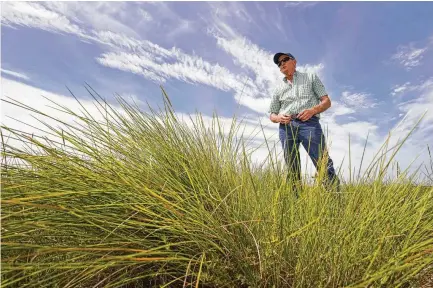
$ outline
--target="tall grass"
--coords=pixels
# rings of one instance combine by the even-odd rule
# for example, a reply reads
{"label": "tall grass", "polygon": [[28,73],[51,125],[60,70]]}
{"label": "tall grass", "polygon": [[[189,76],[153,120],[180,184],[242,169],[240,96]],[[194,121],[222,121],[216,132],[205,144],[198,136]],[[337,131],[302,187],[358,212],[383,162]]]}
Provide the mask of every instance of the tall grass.
{"label": "tall grass", "polygon": [[[2,126],[2,234],[1,241],[2,287],[337,287],[416,287],[431,276],[433,259],[433,188],[404,181],[414,176],[403,173],[394,181],[385,181],[384,176],[392,161],[379,154],[357,182],[344,184],[341,193],[328,192],[319,184],[305,186],[297,199],[285,179],[285,172],[276,155],[269,153],[268,165],[251,165],[251,151],[239,135],[240,123],[235,117],[229,131],[223,131],[216,116],[208,127],[199,116],[192,120],[192,126],[178,119],[165,94],[164,108],[145,112],[118,97],[123,113],[107,103],[89,87],[88,90],[101,114],[98,119],[83,107],[82,114],[54,102],[55,108],[79,120],[73,125],[56,120],[60,126],[45,125],[50,138],[43,138]],[[21,103],[4,100],[45,117],[52,117]],[[21,145],[10,145],[11,138]]]}

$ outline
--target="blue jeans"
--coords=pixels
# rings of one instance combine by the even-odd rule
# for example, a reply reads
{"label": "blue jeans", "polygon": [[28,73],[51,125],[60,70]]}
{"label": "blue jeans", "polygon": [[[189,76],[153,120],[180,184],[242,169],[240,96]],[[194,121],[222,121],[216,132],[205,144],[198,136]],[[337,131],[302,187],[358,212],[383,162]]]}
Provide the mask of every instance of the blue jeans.
{"label": "blue jeans", "polygon": [[[318,117],[314,116],[305,122],[297,119],[291,120],[289,124],[279,124],[279,137],[283,147],[285,161],[288,167],[288,178],[290,183],[301,183],[301,169],[299,147],[301,142],[317,170],[322,163],[327,163],[327,180],[324,185],[336,185],[337,190],[339,190],[339,180],[334,168],[334,165],[332,160],[327,152],[324,133],[323,132]],[[322,155],[327,158],[324,162],[322,156]]]}

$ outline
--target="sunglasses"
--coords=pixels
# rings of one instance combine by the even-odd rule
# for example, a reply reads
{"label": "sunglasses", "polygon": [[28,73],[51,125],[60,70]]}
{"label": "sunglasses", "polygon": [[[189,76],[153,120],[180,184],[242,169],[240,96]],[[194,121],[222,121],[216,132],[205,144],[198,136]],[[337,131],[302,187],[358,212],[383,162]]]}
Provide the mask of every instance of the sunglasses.
{"label": "sunglasses", "polygon": [[291,60],[295,59],[291,57],[287,57],[285,58],[278,63],[278,67],[279,67],[284,63],[290,60]]}

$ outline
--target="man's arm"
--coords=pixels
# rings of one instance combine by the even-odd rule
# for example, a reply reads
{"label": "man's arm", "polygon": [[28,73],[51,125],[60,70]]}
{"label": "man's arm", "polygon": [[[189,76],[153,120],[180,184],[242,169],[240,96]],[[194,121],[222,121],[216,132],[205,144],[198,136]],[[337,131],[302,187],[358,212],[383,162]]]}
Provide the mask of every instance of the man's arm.
{"label": "man's arm", "polygon": [[278,114],[280,110],[281,104],[278,97],[278,94],[274,90],[268,112],[271,113],[269,119],[274,123],[280,123],[281,120]]}
{"label": "man's arm", "polygon": [[307,109],[298,114],[298,118],[303,121],[307,121],[308,120],[313,116],[317,114],[321,113],[325,111],[330,107],[331,107],[331,102],[329,97],[327,96],[329,95],[327,95],[320,97],[320,99],[321,103],[309,109]]}
{"label": "man's arm", "polygon": [[320,100],[320,104],[317,105],[309,109],[307,109],[301,112],[298,116],[299,119],[303,121],[307,121],[308,120],[313,116],[317,114],[321,113],[325,111],[331,107],[331,101],[322,82],[316,74],[314,74],[312,80],[312,87],[315,94],[318,98]]}
{"label": "man's arm", "polygon": [[331,101],[328,95],[327,95],[320,97],[320,104],[317,105],[312,108],[313,109],[315,113],[313,114],[318,114],[323,112],[330,108],[331,106]]}
{"label": "man's arm", "polygon": [[322,82],[319,77],[315,74],[314,73],[312,84],[314,92],[317,96],[319,98],[320,102],[317,106],[313,107],[316,115],[325,111],[331,107],[331,101],[325,88]]}

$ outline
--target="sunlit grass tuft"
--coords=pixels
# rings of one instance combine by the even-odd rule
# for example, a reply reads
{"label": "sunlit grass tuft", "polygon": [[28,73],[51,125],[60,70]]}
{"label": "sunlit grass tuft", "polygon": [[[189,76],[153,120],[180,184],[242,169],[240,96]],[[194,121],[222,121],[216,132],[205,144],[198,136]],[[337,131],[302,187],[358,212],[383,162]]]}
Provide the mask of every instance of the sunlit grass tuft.
{"label": "sunlit grass tuft", "polygon": [[[431,278],[433,257],[433,190],[431,186],[414,185],[410,180],[412,176],[401,172],[399,179],[385,182],[384,177],[392,159],[386,159],[378,152],[377,157],[355,181],[343,185],[341,194],[327,191],[320,185],[305,186],[298,199],[285,181],[284,168],[273,153],[269,153],[268,165],[251,165],[251,151],[239,135],[240,123],[235,117],[229,131],[223,131],[217,116],[209,126],[199,116],[188,125],[177,118],[166,95],[163,109],[144,112],[118,97],[122,112],[107,103],[89,87],[100,115],[94,115],[83,107],[82,114],[55,103],[57,109],[78,120],[73,124],[63,123],[57,118],[57,128],[47,123],[44,133],[51,136],[47,139],[2,126],[2,282],[3,287],[287,287],[417,287],[421,280]],[[6,101],[32,111],[31,107],[10,100]],[[51,117],[40,112],[40,116]]]}

